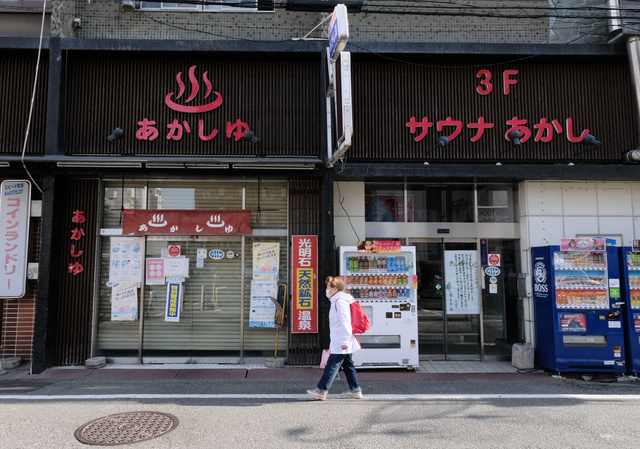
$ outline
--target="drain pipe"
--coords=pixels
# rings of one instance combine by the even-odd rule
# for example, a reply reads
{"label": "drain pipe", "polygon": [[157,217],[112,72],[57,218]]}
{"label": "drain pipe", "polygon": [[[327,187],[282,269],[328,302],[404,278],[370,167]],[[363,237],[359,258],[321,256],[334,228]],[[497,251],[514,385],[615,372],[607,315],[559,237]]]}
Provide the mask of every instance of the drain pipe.
{"label": "drain pipe", "polygon": [[[630,36],[627,42],[627,50],[630,69],[634,104],[634,110],[636,121],[640,121],[640,36]],[[640,146],[635,149],[625,152],[622,157],[624,163],[636,163],[640,162]],[[640,132],[640,122],[637,126]],[[638,142],[640,142],[640,135],[638,138]]]}

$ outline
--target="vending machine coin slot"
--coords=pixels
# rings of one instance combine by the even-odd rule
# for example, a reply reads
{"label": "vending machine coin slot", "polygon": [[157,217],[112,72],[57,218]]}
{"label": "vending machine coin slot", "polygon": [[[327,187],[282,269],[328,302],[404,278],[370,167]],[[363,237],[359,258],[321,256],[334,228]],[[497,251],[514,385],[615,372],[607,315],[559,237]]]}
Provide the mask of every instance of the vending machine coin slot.
{"label": "vending machine coin slot", "polygon": [[621,314],[620,311],[616,310],[614,311],[610,311],[607,316],[608,320],[616,320],[620,319]]}
{"label": "vending machine coin slot", "polygon": [[405,303],[407,304],[401,304],[399,305],[400,311],[410,311],[411,309],[411,304],[409,303]]}

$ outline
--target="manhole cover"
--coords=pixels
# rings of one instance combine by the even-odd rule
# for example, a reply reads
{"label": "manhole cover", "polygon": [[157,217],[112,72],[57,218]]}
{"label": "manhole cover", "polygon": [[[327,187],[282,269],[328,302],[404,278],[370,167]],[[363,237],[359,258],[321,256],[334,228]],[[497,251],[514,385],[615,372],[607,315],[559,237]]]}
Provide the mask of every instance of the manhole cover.
{"label": "manhole cover", "polygon": [[126,413],[114,414],[94,420],[78,428],[75,433],[75,437],[82,443],[94,445],[112,446],[135,443],[155,438],[165,434],[175,429],[180,421],[174,416],[166,413],[156,412],[128,412]]}

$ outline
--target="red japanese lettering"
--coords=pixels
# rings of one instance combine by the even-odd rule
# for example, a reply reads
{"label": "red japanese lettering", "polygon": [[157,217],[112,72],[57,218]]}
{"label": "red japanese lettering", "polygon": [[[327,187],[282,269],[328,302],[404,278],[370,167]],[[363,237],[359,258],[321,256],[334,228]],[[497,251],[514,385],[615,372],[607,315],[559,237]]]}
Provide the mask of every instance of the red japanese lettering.
{"label": "red japanese lettering", "polygon": [[503,73],[504,90],[504,94],[507,95],[510,93],[510,85],[513,84],[517,84],[517,80],[513,79],[510,78],[510,75],[516,75],[518,74],[518,70],[505,70]]}
{"label": "red japanese lettering", "polygon": [[484,117],[479,117],[477,123],[471,123],[467,124],[467,128],[477,128],[478,130],[476,134],[471,138],[471,141],[474,142],[478,141],[483,135],[485,129],[494,127],[494,123],[485,123]]}
{"label": "red japanese lettering", "polygon": [[410,132],[415,135],[417,128],[422,128],[421,133],[413,140],[417,141],[421,141],[427,135],[429,128],[434,124],[429,121],[427,117],[423,117],[421,122],[416,121],[415,117],[411,117],[410,121],[405,124],[406,126],[410,128]]}
{"label": "red japanese lettering", "polygon": [[574,137],[573,131],[573,127],[572,118],[567,118],[566,120],[566,124],[567,136],[568,140],[575,143],[580,142],[581,142],[586,135],[589,134],[589,129],[585,129],[578,137]]}
{"label": "red japanese lettering", "polygon": [[484,79],[481,79],[480,82],[484,87],[480,86],[476,87],[477,92],[482,95],[488,95],[492,91],[491,74],[488,70],[484,69],[478,71],[476,76],[479,78],[484,77]]}
{"label": "red japanese lettering", "polygon": [[516,130],[520,132],[521,136],[520,141],[524,143],[531,137],[531,130],[527,127],[523,125],[527,124],[527,119],[520,119],[516,116],[512,117],[514,118],[507,120],[507,125],[512,126],[505,132],[505,139],[509,141],[508,134],[512,131]]}
{"label": "red japanese lettering", "polygon": [[227,122],[226,134],[227,138],[231,138],[233,133],[234,141],[239,141],[249,129],[249,125],[242,121],[237,119],[235,123]]}
{"label": "red japanese lettering", "polygon": [[157,125],[155,121],[151,121],[145,118],[137,123],[141,127],[136,133],[136,138],[139,140],[153,140],[157,138],[159,134],[158,129],[153,125]]}
{"label": "red japanese lettering", "polygon": [[462,130],[463,126],[462,125],[462,121],[456,120],[452,120],[451,116],[446,118],[448,119],[442,121],[438,121],[437,126],[437,130],[441,132],[444,126],[455,126],[455,131],[448,136],[449,140],[453,140],[459,135]]}

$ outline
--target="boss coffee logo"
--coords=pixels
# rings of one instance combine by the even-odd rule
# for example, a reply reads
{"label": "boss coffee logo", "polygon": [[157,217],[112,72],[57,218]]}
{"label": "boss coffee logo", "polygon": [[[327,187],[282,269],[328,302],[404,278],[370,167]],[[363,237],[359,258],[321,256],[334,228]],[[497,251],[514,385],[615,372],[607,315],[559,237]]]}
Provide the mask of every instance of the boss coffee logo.
{"label": "boss coffee logo", "polygon": [[546,284],[547,276],[547,272],[545,264],[542,262],[537,262],[534,266],[534,277],[535,281],[534,288],[535,292],[542,293],[548,293],[548,285]]}

